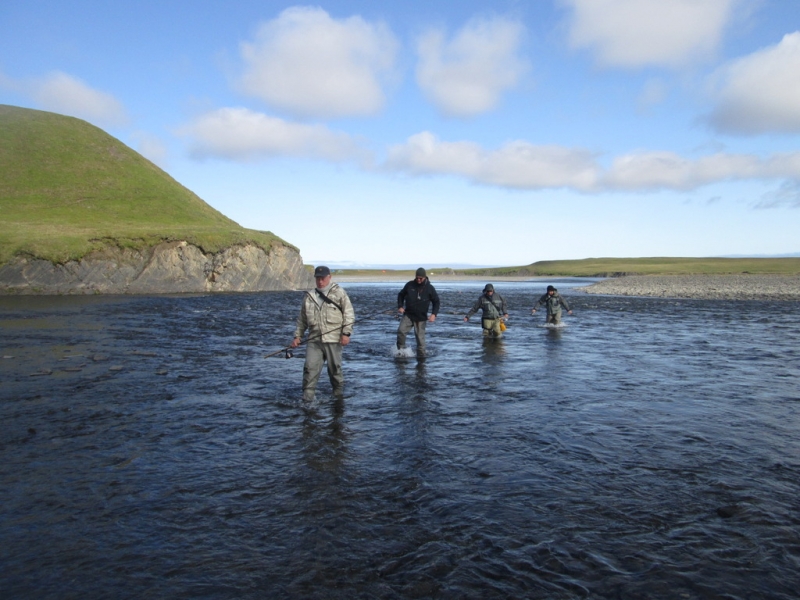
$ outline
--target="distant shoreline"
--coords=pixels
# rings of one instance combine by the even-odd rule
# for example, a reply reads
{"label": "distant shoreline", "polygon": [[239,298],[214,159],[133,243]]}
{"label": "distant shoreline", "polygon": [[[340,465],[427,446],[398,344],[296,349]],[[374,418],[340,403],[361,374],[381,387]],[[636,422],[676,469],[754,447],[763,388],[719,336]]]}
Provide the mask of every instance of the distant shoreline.
{"label": "distant shoreline", "polygon": [[[512,282],[529,281],[541,281],[557,279],[563,279],[563,277],[551,276],[512,276],[456,275],[429,273],[429,279],[434,285],[438,282],[476,282],[489,281],[493,282],[504,281]],[[404,275],[386,274],[352,275],[338,275],[333,272],[333,280],[337,282],[351,282],[376,283],[408,281],[413,279],[415,275],[402,274]]]}
{"label": "distant shoreline", "polygon": [[732,274],[730,275],[682,275],[660,276],[651,275],[627,276],[607,279],[587,286],[574,289],[590,294],[672,298],[734,300],[771,300],[800,301],[800,276]]}
{"label": "distant shoreline", "polygon": [[[635,275],[615,277],[571,289],[570,293],[575,292],[598,295],[603,295],[720,300],[767,300],[800,301],[800,275],[775,275],[729,274],[725,275]],[[430,276],[432,283],[461,282],[499,282],[550,281],[567,278],[576,279],[581,278],[562,276],[494,276],[438,275],[434,273]],[[411,278],[407,274],[401,275],[390,274],[340,275],[334,274],[334,280],[343,283],[393,283],[407,281]]]}

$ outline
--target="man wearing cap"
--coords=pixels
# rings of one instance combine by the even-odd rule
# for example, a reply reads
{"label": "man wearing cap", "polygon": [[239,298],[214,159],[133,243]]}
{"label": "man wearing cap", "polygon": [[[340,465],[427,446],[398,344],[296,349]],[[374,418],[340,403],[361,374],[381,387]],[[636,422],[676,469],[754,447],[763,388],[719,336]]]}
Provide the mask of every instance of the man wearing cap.
{"label": "man wearing cap", "polygon": [[[417,346],[417,356],[424,357],[426,352],[426,343],[425,338],[426,322],[435,322],[440,306],[439,296],[427,277],[425,269],[420,267],[416,272],[414,280],[408,282],[399,293],[397,301],[398,307],[398,312],[403,316],[397,332],[397,350],[404,350],[408,333],[413,329],[415,334]],[[428,317],[428,305],[432,305],[431,313]]]}
{"label": "man wearing cap", "polygon": [[355,319],[354,311],[347,293],[335,283],[331,282],[331,272],[327,266],[317,266],[314,273],[316,287],[314,291],[305,293],[291,346],[293,349],[300,345],[303,334],[308,330],[306,357],[303,373],[303,399],[310,402],[314,400],[317,385],[323,365],[327,361],[327,369],[335,397],[342,397],[344,382],[342,367],[342,347],[349,343]]}
{"label": "man wearing cap", "polygon": [[501,324],[502,320],[508,318],[506,303],[501,295],[495,293],[493,285],[489,283],[484,286],[483,293],[463,319],[467,322],[469,318],[479,310],[482,310],[482,321],[483,335],[498,338],[502,336]]}
{"label": "man wearing cap", "polygon": [[[564,298],[560,296],[557,289],[553,285],[548,285],[545,294],[541,296],[537,303],[538,306],[546,306],[547,312],[546,324],[559,325],[561,321],[562,307],[567,310],[569,315],[573,315],[568,304]],[[532,310],[532,314],[536,314],[536,305]]]}

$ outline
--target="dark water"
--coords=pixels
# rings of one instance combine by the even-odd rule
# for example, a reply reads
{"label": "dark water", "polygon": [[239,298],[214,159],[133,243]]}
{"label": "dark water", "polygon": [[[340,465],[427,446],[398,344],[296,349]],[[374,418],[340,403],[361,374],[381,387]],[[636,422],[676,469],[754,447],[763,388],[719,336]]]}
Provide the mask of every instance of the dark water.
{"label": "dark water", "polygon": [[[546,283],[496,284],[511,306],[511,324],[502,343],[483,343],[477,318],[467,325],[460,319],[482,289],[478,284],[441,285],[442,315],[428,330],[433,355],[423,362],[390,358],[397,321],[382,315],[359,323],[345,354],[346,399],[334,402],[324,373],[315,410],[300,406],[301,359],[262,358],[290,341],[300,293],[152,297],[0,299],[0,377],[0,595],[4,598],[748,598],[797,598],[800,564],[800,318],[797,303],[701,301],[594,297],[569,292],[569,282],[557,283],[576,311],[562,331],[542,328],[542,313],[530,318],[528,310]],[[399,285],[346,285],[361,319],[392,307]]]}

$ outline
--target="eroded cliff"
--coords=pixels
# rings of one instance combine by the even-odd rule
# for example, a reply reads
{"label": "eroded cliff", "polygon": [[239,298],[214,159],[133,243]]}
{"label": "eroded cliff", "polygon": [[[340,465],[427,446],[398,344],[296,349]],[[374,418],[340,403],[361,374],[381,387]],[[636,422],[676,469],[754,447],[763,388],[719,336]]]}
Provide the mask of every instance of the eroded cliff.
{"label": "eroded cliff", "polygon": [[286,290],[307,288],[313,286],[313,278],[303,266],[301,257],[295,249],[281,244],[273,244],[269,252],[254,244],[232,246],[217,253],[204,253],[201,249],[186,242],[167,242],[142,250],[123,249],[111,246],[87,255],[81,260],[58,264],[37,258],[16,257],[0,267],[0,294],[150,294],[206,292],[241,292]]}

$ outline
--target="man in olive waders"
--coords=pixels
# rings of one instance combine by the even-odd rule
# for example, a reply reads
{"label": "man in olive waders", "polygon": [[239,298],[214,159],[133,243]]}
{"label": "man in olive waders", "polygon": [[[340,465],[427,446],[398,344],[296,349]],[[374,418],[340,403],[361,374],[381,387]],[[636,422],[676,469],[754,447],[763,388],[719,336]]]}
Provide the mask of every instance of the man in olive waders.
{"label": "man in olive waders", "polygon": [[313,401],[323,364],[327,362],[327,369],[334,396],[341,398],[343,394],[344,379],[342,369],[342,348],[349,343],[355,319],[354,311],[347,293],[335,283],[331,282],[331,272],[327,266],[318,266],[314,273],[316,288],[311,292],[306,292],[298,319],[291,347],[296,349],[301,343],[301,339],[305,331],[309,331],[303,375],[303,400],[309,402]]}
{"label": "man in olive waders", "polygon": [[[414,280],[408,282],[399,293],[397,301],[398,311],[403,317],[397,331],[397,348],[401,351],[405,349],[406,337],[413,328],[415,334],[417,346],[417,357],[424,357],[426,353],[426,322],[435,322],[440,306],[439,296],[427,277],[425,269],[420,267],[416,272]],[[432,312],[428,317],[428,308],[432,303]]]}
{"label": "man in olive waders", "polygon": [[[562,307],[567,310],[569,315],[573,314],[564,298],[560,296],[556,288],[549,284],[545,294],[541,296],[537,303],[538,306],[546,306],[547,311],[546,324],[558,325],[561,321]],[[536,314],[536,305],[532,310],[532,314]]]}
{"label": "man in olive waders", "polygon": [[495,293],[493,285],[489,283],[484,286],[483,293],[463,319],[466,323],[469,318],[479,310],[482,310],[482,321],[483,335],[489,337],[501,338],[502,334],[501,325],[502,320],[508,318],[506,303],[500,294]]}

